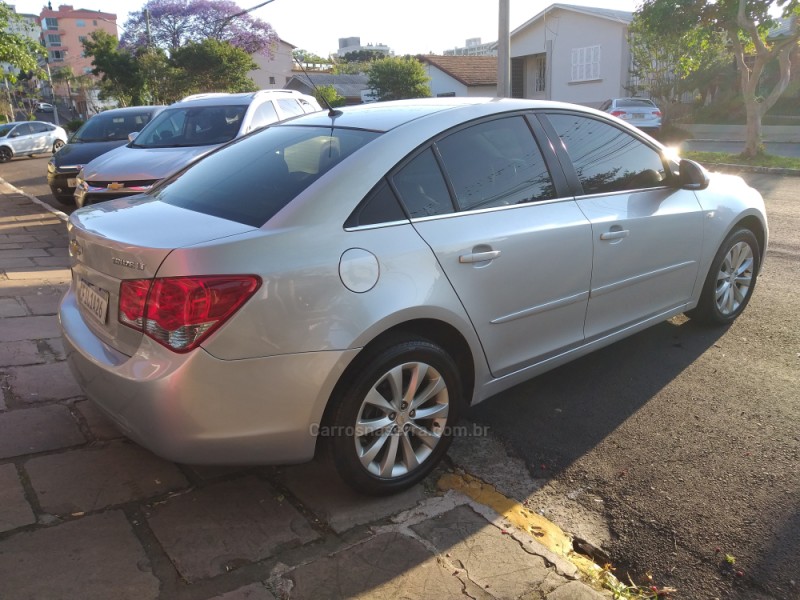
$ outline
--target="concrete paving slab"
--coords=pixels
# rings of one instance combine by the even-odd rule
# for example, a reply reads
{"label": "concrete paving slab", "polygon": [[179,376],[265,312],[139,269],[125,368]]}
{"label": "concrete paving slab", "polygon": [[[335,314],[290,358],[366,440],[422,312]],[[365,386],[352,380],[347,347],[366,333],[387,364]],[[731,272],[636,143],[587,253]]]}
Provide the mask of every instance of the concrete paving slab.
{"label": "concrete paving slab", "polygon": [[130,524],[120,511],[111,511],[54,526],[16,534],[0,541],[0,598],[19,600],[65,599],[98,600],[155,600],[159,593],[159,581],[152,573],[149,561]]}
{"label": "concrete paving slab", "polygon": [[0,414],[0,459],[59,449],[82,444],[86,441],[73,417],[65,406],[56,405],[26,409],[12,410]]}
{"label": "concrete paving slab", "polygon": [[250,585],[242,587],[236,590],[220,595],[214,597],[208,600],[275,600],[274,595],[270,593],[264,585],[260,583],[255,583]]}
{"label": "concrete paving slab", "polygon": [[118,428],[106,417],[101,413],[91,401],[87,400],[82,400],[75,403],[75,406],[85,420],[93,436],[98,440],[111,440],[124,437]]}
{"label": "concrete paving slab", "polygon": [[571,581],[551,592],[546,595],[546,600],[607,600],[607,596],[605,596],[599,592],[578,581]]}
{"label": "concrete paving slab", "polygon": [[439,552],[466,570],[470,580],[493,595],[504,598],[517,598],[539,585],[552,572],[541,557],[524,550],[520,543],[487,521],[468,507],[462,506],[412,527],[413,531],[433,544]]}
{"label": "concrete paving slab", "polygon": [[28,316],[22,317],[5,319],[2,328],[0,328],[0,342],[41,339],[61,336],[57,320],[55,316]]}
{"label": "concrete paving slab", "polygon": [[[68,269],[53,267],[47,268],[39,267],[34,270],[20,270],[10,269],[6,271],[6,277],[10,280],[14,281],[25,280],[32,280],[56,284],[61,283],[68,283],[71,278],[71,271]],[[17,259],[8,259],[12,261]],[[18,259],[20,260],[29,260],[27,259]]]}
{"label": "concrete paving slab", "polygon": [[283,548],[307,543],[319,537],[306,520],[286,499],[278,499],[279,494],[268,484],[253,477],[214,485],[169,499],[165,503],[154,506],[148,517],[149,525],[182,577],[191,582],[215,576],[270,557]]}
{"label": "concrete paving slab", "polygon": [[26,403],[36,403],[67,399],[83,395],[83,392],[75,380],[66,362],[57,362],[30,366],[12,367],[7,369],[8,377],[8,385],[13,396]]}
{"label": "concrete paving slab", "polygon": [[59,304],[68,286],[52,286],[52,289],[45,293],[36,293],[21,296],[20,300],[25,304],[33,315],[53,315],[57,314]]}
{"label": "concrete paving slab", "polygon": [[0,465],[0,533],[35,523],[36,518],[24,494],[24,489],[19,479],[17,468],[12,464]]}
{"label": "concrete paving slab", "polygon": [[135,444],[120,441],[101,448],[89,448],[35,458],[25,462],[24,467],[43,510],[52,514],[67,515],[78,512],[87,512],[139,500],[143,500],[188,487],[188,482],[174,464],[159,458]]}
{"label": "concrete paving slab", "polygon": [[[0,318],[17,317],[28,315],[26,308],[15,298],[0,298]],[[6,364],[1,362],[0,362],[0,364]]]}
{"label": "concrete paving slab", "polygon": [[416,486],[399,494],[383,497],[371,497],[358,494],[340,480],[330,466],[325,465],[318,461],[313,461],[305,464],[285,468],[280,475],[281,482],[307,506],[336,532],[341,533],[357,525],[373,522],[385,518],[414,506],[425,497],[423,486]]}
{"label": "concrete paving slab", "polygon": [[44,358],[40,355],[38,346],[35,342],[27,340],[20,340],[22,341],[8,342],[0,345],[0,365],[4,367],[28,365],[32,365],[44,362]]}
{"label": "concrete paving slab", "polygon": [[302,566],[284,575],[293,585],[289,596],[294,600],[337,600],[343,598],[362,598],[372,600],[381,600],[395,598],[428,600],[434,597],[438,600],[464,598],[464,587],[457,574],[442,565],[422,543],[397,532],[383,534],[333,555]]}

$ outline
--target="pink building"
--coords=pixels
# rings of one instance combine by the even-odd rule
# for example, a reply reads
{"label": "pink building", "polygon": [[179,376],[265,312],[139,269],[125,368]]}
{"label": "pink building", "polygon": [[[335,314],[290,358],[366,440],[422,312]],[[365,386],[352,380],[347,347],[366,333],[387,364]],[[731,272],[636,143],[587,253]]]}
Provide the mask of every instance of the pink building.
{"label": "pink building", "polygon": [[70,5],[60,5],[57,11],[49,8],[50,4],[42,10],[39,16],[42,29],[42,39],[47,50],[51,69],[67,66],[71,68],[73,73],[78,76],[91,72],[91,59],[83,56],[82,40],[87,37],[95,30],[102,30],[118,38],[116,14],[84,9],[75,9]]}

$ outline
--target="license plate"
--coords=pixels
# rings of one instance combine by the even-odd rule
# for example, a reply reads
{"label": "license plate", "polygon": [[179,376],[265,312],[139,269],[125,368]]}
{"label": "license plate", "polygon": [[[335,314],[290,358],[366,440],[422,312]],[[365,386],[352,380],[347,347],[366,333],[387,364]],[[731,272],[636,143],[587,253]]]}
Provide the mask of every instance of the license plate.
{"label": "license plate", "polygon": [[77,178],[68,178],[67,181],[67,186],[72,188],[77,187]]}
{"label": "license plate", "polygon": [[79,282],[79,302],[89,313],[101,323],[105,324],[107,316],[109,293],[90,284],[81,279]]}
{"label": "license plate", "polygon": [[633,113],[632,116],[633,119],[644,119],[646,115],[643,113]]}

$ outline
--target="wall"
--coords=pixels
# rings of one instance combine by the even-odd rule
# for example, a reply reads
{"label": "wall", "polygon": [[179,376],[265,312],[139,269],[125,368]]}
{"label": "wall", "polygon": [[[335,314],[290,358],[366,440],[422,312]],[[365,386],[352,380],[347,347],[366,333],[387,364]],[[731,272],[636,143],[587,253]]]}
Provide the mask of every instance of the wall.
{"label": "wall", "polygon": [[[625,24],[561,9],[555,9],[524,30],[519,31],[511,38],[511,57],[522,57],[548,51],[547,74],[548,84],[546,94],[548,99],[582,104],[596,107],[609,98],[629,95],[624,87],[629,77],[630,54],[627,45]],[[601,45],[600,73],[599,80],[571,83],[572,48],[595,46]],[[530,58],[526,63],[526,98],[543,97],[533,93],[532,75],[534,61]]]}
{"label": "wall", "polygon": [[[260,68],[254,71],[250,71],[248,75],[252,78],[256,85],[260,89],[278,89],[285,88],[288,81],[292,76],[293,59],[291,53],[294,47],[281,39],[273,51],[272,58],[262,54],[256,54],[252,55],[253,60]],[[274,78],[274,83],[270,83],[270,77]]]}

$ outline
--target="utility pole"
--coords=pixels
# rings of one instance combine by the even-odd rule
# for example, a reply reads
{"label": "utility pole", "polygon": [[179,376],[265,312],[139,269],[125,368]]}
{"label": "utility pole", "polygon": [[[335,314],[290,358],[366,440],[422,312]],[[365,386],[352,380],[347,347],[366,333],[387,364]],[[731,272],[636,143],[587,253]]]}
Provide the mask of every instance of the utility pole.
{"label": "utility pole", "polygon": [[58,108],[56,102],[55,89],[53,84],[51,72],[49,62],[49,55],[45,63],[49,82],[51,90],[51,98],[53,106],[53,112],[54,124],[59,127],[59,119]]}
{"label": "utility pole", "polygon": [[152,47],[151,31],[150,26],[150,13],[149,9],[144,9],[145,24],[146,30],[146,43],[148,50]]}
{"label": "utility pole", "polygon": [[510,0],[499,0],[498,52],[497,59],[497,97],[511,97],[510,44],[509,22],[510,20],[509,14],[510,10],[509,6]]}

